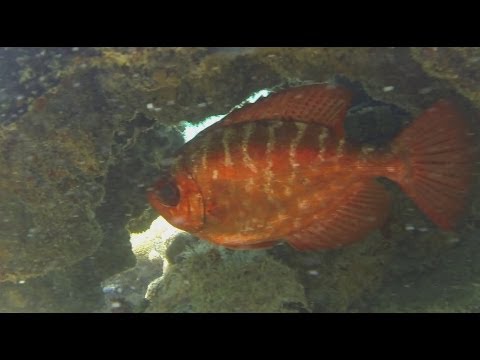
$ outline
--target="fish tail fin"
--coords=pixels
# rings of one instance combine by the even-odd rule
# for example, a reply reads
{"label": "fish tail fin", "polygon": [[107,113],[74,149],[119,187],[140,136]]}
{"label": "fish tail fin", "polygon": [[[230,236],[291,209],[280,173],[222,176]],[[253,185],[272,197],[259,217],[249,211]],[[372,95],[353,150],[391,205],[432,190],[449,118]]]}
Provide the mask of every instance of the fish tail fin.
{"label": "fish tail fin", "polygon": [[394,140],[392,150],[399,156],[402,170],[398,176],[389,176],[398,183],[407,194],[439,227],[445,230],[452,230],[465,209],[472,180],[475,157],[472,135],[465,117],[453,103],[445,100],[440,100],[422,114]]}

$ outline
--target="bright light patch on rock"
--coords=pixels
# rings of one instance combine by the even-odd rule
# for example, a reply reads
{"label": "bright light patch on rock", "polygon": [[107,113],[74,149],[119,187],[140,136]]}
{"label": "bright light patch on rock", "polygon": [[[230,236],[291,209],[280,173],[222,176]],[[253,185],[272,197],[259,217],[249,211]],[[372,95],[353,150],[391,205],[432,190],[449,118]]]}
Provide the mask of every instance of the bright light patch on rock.
{"label": "bright light patch on rock", "polygon": [[217,115],[211,116],[207,118],[201,122],[197,124],[193,124],[185,121],[180,124],[184,126],[184,130],[182,131],[182,135],[185,140],[185,142],[187,142],[194,138],[198,133],[222,119],[226,114],[222,115]]}
{"label": "bright light patch on rock", "polygon": [[132,247],[134,253],[141,252],[143,247],[147,247],[148,251],[147,256],[150,256],[150,248],[148,244],[156,239],[167,239],[185,231],[176,228],[169,224],[163,217],[159,217],[153,221],[149,229],[142,233],[132,233],[130,239]]}
{"label": "bright light patch on rock", "polygon": [[271,91],[267,89],[263,89],[253,94],[249,97],[246,100],[246,102],[252,103],[256,102],[259,98],[269,96],[267,95],[271,93]]}
{"label": "bright light patch on rock", "polygon": [[[208,117],[199,123],[195,124],[185,121],[181,122],[181,126],[183,127],[182,135],[186,142],[187,142],[194,138],[201,131],[219,121],[228,114],[223,114],[221,115],[215,115]],[[244,101],[239,105],[234,108],[237,108],[241,107],[247,103],[253,103],[262,97],[266,97],[271,91],[267,89],[263,89],[256,92],[251,95]],[[199,107],[204,107],[203,103],[196,105]]]}

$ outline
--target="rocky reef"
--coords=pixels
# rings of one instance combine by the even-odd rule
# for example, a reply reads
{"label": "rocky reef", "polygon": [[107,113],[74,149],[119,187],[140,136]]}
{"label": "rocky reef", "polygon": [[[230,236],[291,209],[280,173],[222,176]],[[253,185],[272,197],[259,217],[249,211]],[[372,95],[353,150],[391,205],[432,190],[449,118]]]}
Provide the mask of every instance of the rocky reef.
{"label": "rocky reef", "polygon": [[150,302],[147,312],[291,312],[308,311],[309,309],[302,284],[298,281],[296,271],[262,251],[251,252],[233,251],[215,247],[205,242],[201,242],[183,253],[183,258],[181,262],[170,265],[164,275],[152,283],[146,295]]}
{"label": "rocky reef", "polygon": [[[396,199],[388,236],[376,232],[363,242],[338,250],[313,253],[298,253],[284,245],[262,252],[232,252],[189,239],[164,242],[164,252],[155,240],[141,249],[133,247],[129,233],[146,231],[156,216],[146,203],[145,191],[182,143],[182,121],[197,123],[209,116],[226,113],[259,89],[273,89],[311,82],[346,81],[361,89],[370,99],[402,109],[408,116],[391,123],[379,121],[375,126],[388,137],[440,97],[453,98],[463,106],[477,134],[480,105],[480,50],[459,48],[117,48],[24,49],[2,48],[0,55],[0,110],[0,311],[111,311],[106,302],[115,303],[114,309],[126,311],[318,311],[334,312],[355,311],[475,311],[478,297],[478,229],[480,225],[480,183],[477,178],[469,210],[456,233],[446,233],[439,230],[392,184],[387,184]],[[129,291],[125,284],[140,282]],[[155,259],[152,249],[163,255]],[[150,304],[142,301],[146,292]]]}

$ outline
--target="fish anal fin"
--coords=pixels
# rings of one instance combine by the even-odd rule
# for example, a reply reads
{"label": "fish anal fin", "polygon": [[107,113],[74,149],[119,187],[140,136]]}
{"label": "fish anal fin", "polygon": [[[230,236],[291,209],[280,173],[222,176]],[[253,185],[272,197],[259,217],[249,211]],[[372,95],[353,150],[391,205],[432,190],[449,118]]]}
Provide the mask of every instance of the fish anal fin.
{"label": "fish anal fin", "polygon": [[307,227],[288,236],[287,240],[290,245],[298,250],[304,251],[321,249],[334,248],[361,240],[373,230],[382,226],[389,214],[391,200],[388,192],[382,186],[374,180],[370,180],[353,186],[353,191],[340,200],[334,205],[316,214],[314,222]]}
{"label": "fish anal fin", "polygon": [[347,89],[341,86],[326,84],[314,84],[291,88],[275,93],[263,98],[252,104],[246,105],[239,109],[234,110],[221,121],[217,126],[225,126],[243,122],[267,120],[297,121],[304,122],[312,122],[317,123],[332,129],[338,137],[344,137],[344,129],[343,124],[346,114],[351,102],[351,92]]}

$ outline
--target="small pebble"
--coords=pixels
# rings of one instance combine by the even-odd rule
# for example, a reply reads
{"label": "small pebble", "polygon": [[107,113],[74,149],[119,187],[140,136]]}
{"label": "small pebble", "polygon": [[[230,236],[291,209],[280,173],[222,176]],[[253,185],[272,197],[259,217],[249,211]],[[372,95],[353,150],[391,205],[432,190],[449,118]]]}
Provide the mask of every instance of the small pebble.
{"label": "small pebble", "polygon": [[394,86],[385,86],[383,89],[384,92],[389,92],[394,90]]}
{"label": "small pebble", "polygon": [[455,244],[459,242],[461,240],[457,237],[450,237],[449,239],[448,237],[448,242],[451,244]]}
{"label": "small pebble", "polygon": [[424,88],[423,88],[418,91],[420,93],[418,94],[425,95],[431,92],[432,90],[432,88],[430,87],[426,87]]}
{"label": "small pebble", "polygon": [[104,294],[113,293],[116,291],[116,287],[111,285],[110,285],[103,287],[103,289],[102,290]]}
{"label": "small pebble", "polygon": [[112,302],[111,305],[112,308],[119,308],[121,307],[121,303],[116,301],[114,302]]}

